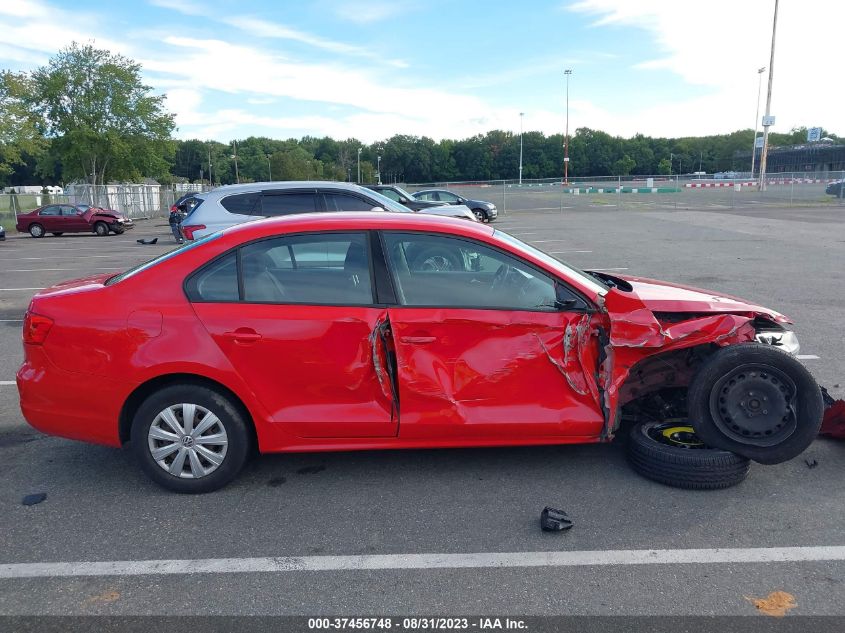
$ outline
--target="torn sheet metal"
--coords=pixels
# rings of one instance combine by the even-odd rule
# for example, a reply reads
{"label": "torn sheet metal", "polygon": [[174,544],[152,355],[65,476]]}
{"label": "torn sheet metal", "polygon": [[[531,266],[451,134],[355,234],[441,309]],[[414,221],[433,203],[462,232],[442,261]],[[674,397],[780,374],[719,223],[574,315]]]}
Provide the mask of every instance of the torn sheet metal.
{"label": "torn sheet metal", "polygon": [[822,424],[818,434],[835,439],[845,439],[845,400],[840,399],[831,402],[825,409]]}

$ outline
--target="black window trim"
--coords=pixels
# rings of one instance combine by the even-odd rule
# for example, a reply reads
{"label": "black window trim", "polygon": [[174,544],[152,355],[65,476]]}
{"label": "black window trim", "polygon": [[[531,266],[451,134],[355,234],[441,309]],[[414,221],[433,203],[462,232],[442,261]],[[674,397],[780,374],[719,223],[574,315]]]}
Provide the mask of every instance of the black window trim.
{"label": "black window trim", "polygon": [[411,229],[407,230],[395,229],[386,230],[382,229],[378,231],[382,249],[384,261],[390,273],[389,278],[394,286],[398,283],[396,273],[391,264],[385,239],[387,234],[407,234],[411,233],[429,236],[452,238],[472,244],[477,243],[518,261],[525,266],[549,278],[569,291],[573,296],[582,301],[583,305],[571,307],[541,310],[508,306],[489,306],[453,305],[449,306],[439,305],[411,305],[400,303],[398,299],[399,294],[394,291],[396,299],[393,307],[412,309],[450,309],[512,311],[550,314],[557,313],[594,313],[599,311],[592,302],[581,292],[563,279],[523,258],[495,245],[482,241],[453,234]]}
{"label": "black window trim", "polygon": [[[262,237],[236,245],[217,255],[186,275],[182,285],[183,293],[188,301],[192,304],[234,304],[257,305],[299,306],[332,307],[375,308],[385,308],[393,304],[378,302],[378,297],[385,295],[385,290],[379,293],[373,254],[375,250],[371,242],[376,238],[374,230],[357,228],[353,229],[338,229],[319,231],[301,231],[277,234]],[[289,237],[315,235],[346,234],[351,233],[363,234],[365,238],[365,252],[368,256],[372,298],[372,303],[326,303],[300,302],[246,301],[244,297],[241,255],[241,249],[247,246],[269,240]],[[193,298],[188,291],[190,281],[206,269],[233,252],[236,256],[238,283],[238,300],[207,300],[200,298]],[[380,265],[386,270],[383,252]],[[392,286],[389,291],[392,295]]]}

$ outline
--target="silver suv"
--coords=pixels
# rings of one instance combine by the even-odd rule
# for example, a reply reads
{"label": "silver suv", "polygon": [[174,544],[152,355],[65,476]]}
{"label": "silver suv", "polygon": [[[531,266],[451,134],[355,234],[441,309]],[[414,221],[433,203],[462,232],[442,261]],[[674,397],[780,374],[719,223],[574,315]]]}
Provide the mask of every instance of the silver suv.
{"label": "silver suv", "polygon": [[[266,217],[313,212],[338,211],[382,211],[402,213],[415,213],[408,208],[376,192],[354,184],[337,182],[314,181],[292,182],[254,183],[222,186],[204,194],[196,194],[197,204],[181,224],[181,232],[187,240],[194,240],[234,225]],[[447,205],[428,208],[419,213],[462,218],[475,221],[475,215],[464,205]]]}

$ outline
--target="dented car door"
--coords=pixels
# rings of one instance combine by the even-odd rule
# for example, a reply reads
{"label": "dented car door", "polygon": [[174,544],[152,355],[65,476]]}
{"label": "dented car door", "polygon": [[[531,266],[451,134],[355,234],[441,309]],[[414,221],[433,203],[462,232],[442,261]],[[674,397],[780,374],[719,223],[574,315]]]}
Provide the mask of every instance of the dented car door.
{"label": "dented car door", "polygon": [[495,443],[499,438],[512,444],[514,436],[527,443],[546,437],[569,436],[580,442],[598,438],[604,423],[595,377],[600,355],[597,315],[585,299],[539,268],[490,246],[471,240],[436,234],[384,232],[384,245],[399,303],[388,312],[395,351],[401,419],[400,437],[404,439],[437,438]]}

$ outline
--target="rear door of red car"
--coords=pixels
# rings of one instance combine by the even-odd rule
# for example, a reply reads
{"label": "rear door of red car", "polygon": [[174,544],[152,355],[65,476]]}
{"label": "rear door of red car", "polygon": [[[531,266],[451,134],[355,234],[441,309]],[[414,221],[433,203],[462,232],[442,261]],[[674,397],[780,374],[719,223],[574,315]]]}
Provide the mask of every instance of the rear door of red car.
{"label": "rear door of red car", "polygon": [[51,205],[43,208],[38,214],[38,218],[35,222],[42,225],[46,232],[62,232],[62,226],[61,209],[59,205]]}
{"label": "rear door of red car", "polygon": [[369,234],[363,232],[313,233],[282,236],[254,242],[215,260],[189,278],[186,289],[198,317],[235,369],[276,421],[296,436],[312,438],[331,437],[343,438],[396,436],[399,416],[389,376],[383,328],[388,310],[375,304],[372,278]]}
{"label": "rear door of red car", "polygon": [[553,436],[596,437],[604,424],[595,379],[599,348],[592,324],[592,311],[584,298],[546,273],[502,251],[476,241],[436,234],[383,232],[383,238],[399,306],[389,309],[389,319],[398,367],[398,389],[402,421],[400,437],[408,439],[433,438],[512,442]]}

